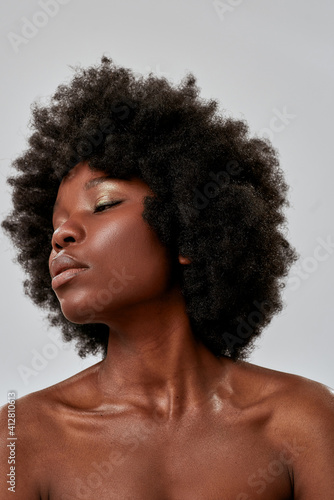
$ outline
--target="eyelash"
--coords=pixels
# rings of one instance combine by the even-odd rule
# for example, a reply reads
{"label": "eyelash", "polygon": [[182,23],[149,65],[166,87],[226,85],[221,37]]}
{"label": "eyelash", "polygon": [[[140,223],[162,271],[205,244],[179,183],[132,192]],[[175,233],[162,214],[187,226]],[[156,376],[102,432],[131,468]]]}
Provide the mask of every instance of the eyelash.
{"label": "eyelash", "polygon": [[[94,213],[99,213],[105,211],[100,209],[103,209],[117,205],[121,203],[122,201],[123,200],[118,200],[120,201],[111,202],[96,206],[94,210]],[[53,231],[54,233],[56,229],[54,229]]]}
{"label": "eyelash", "polygon": [[96,206],[94,210],[94,213],[98,213],[104,210],[100,210],[103,209],[107,207],[111,207],[120,203],[122,202],[120,201],[114,201],[116,202],[111,202]]}

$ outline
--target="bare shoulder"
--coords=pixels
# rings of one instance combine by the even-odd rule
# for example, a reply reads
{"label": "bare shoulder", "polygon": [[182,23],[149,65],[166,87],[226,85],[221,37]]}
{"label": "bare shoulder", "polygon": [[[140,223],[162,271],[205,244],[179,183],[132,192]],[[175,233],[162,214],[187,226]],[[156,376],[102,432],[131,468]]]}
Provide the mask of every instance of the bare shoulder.
{"label": "bare shoulder", "polygon": [[[50,441],[59,421],[61,424],[65,411],[74,410],[88,409],[95,404],[96,392],[94,389],[94,381],[96,376],[98,363],[69,378],[44,389],[29,394],[19,398],[15,402],[15,419],[16,430],[20,437],[20,446],[23,447],[26,441],[28,450],[34,449],[32,444],[44,443],[44,436]],[[3,405],[0,410],[0,415],[2,430],[7,424],[7,405]]]}
{"label": "bare shoulder", "polygon": [[261,368],[254,365],[243,368],[253,375],[253,380],[258,380],[258,388],[262,387],[262,395],[263,401],[271,411],[272,417],[265,433],[274,447],[280,450],[280,458],[288,465],[294,494],[293,498],[297,500],[312,500],[316,498],[332,498],[334,487],[334,390],[326,385],[301,376]]}
{"label": "bare shoulder", "polygon": [[89,409],[96,404],[96,395],[95,384],[99,363],[94,365],[66,379],[44,389],[29,394],[17,400],[17,405],[20,413],[24,414],[25,420],[30,419],[36,424],[40,423],[42,414],[44,421],[48,416],[52,417],[53,421],[62,416],[62,413],[68,409],[76,410]]}
{"label": "bare shoulder", "polygon": [[12,498],[13,492],[18,500],[25,500],[28,496],[31,500],[40,499],[40,487],[38,475],[31,473],[37,465],[36,460],[38,450],[37,427],[36,416],[33,416],[31,401],[36,398],[32,397],[15,399],[15,395],[8,400],[8,404],[3,405],[0,410],[0,469],[1,477],[8,478],[9,481],[2,481],[0,489],[0,495],[1,499]]}
{"label": "bare shoulder", "polygon": [[[300,476],[307,476],[308,464],[316,458],[324,471],[334,463],[334,390],[326,385],[299,375],[273,370],[242,361],[236,362],[233,368],[235,385],[244,399],[250,398],[252,405],[270,413],[266,430],[266,434],[275,448],[282,449],[287,448],[296,450],[296,459],[294,465]],[[306,485],[309,480],[305,478],[304,481]],[[330,477],[334,478],[333,469]]]}
{"label": "bare shoulder", "polygon": [[[273,401],[275,405],[276,418],[275,421],[276,425],[280,427],[285,434],[297,439],[297,437],[311,448],[313,442],[321,447],[321,441],[328,442],[328,435],[334,436],[334,390],[329,386],[302,376],[291,374],[284,374],[279,372],[273,375],[277,381],[277,387],[273,394]],[[333,450],[334,452],[334,442],[332,442]]]}
{"label": "bare shoulder", "polygon": [[243,388],[245,393],[249,394],[254,398],[266,404],[271,405],[281,420],[286,416],[290,423],[297,418],[297,423],[301,423],[301,417],[304,417],[303,421],[315,419],[319,420],[334,417],[334,390],[326,385],[299,375],[284,372],[263,367],[243,361],[239,361],[235,363],[235,373],[234,378],[239,387]]}
{"label": "bare shoulder", "polygon": [[[47,498],[47,485],[45,481],[47,471],[43,471],[43,463],[52,463],[52,460],[57,460],[55,450],[66,434],[66,426],[70,418],[79,414],[81,410],[89,409],[95,404],[94,397],[94,380],[97,364],[65,380],[46,388],[29,394],[17,399],[13,396],[12,406],[4,405],[0,408],[0,472],[3,478],[8,473],[14,471],[18,479],[15,485],[15,490],[9,491],[6,484],[2,484],[0,490],[0,499],[11,498],[14,491],[18,500]],[[13,451],[6,445],[12,442]],[[9,423],[13,424],[9,430]],[[13,459],[12,464],[7,461]],[[15,469],[10,469],[11,465]],[[9,418],[13,419],[9,422]]]}

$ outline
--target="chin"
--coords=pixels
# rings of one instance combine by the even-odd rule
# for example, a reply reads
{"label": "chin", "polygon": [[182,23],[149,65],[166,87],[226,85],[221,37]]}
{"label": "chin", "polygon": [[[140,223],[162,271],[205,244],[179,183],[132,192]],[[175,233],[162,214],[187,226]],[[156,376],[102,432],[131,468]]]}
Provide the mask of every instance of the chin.
{"label": "chin", "polygon": [[63,297],[59,299],[62,312],[66,319],[73,323],[80,324],[97,323],[102,322],[99,317],[102,311],[97,310],[97,308],[92,306],[89,300],[85,299],[84,294],[77,293],[73,293],[68,297]]}

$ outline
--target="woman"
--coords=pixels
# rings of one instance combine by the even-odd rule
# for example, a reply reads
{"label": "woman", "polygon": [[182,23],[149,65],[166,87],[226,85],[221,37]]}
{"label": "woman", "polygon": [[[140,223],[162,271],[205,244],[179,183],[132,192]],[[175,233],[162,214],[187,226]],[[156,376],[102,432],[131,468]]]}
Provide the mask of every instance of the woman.
{"label": "woman", "polygon": [[[100,66],[78,70],[71,84],[59,86],[49,106],[34,106],[34,129],[28,150],[14,163],[21,175],[8,179],[13,188],[14,211],[2,224],[19,250],[20,261],[29,275],[24,289],[37,305],[49,310],[50,324],[61,327],[65,341],[76,340],[79,355],[102,352],[102,361],[63,382],[19,399],[16,406],[17,451],[15,460],[15,490],[17,499],[245,500],[252,499],[330,499],[334,486],[333,395],[326,386],[298,376],[259,367],[245,361],[262,329],[282,307],[280,293],[285,275],[297,256],[281,231],[287,189],[275,152],[267,141],[249,137],[246,123],[219,116],[216,101],[200,99],[193,75],[188,75],[177,88],[161,77],[135,78],[130,70],[115,66],[111,60],[103,57]],[[2,478],[8,475],[7,410],[2,410],[3,447],[1,453]],[[1,498],[13,498],[10,481],[1,491]]]}

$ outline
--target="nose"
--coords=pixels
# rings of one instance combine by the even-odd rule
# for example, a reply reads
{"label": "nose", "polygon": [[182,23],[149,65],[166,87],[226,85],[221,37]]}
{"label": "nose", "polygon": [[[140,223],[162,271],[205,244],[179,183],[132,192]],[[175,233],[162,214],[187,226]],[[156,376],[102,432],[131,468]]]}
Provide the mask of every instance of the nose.
{"label": "nose", "polygon": [[51,244],[53,250],[57,251],[68,246],[69,245],[80,242],[84,237],[84,229],[77,224],[70,220],[68,220],[58,227],[54,232],[52,236]]}

